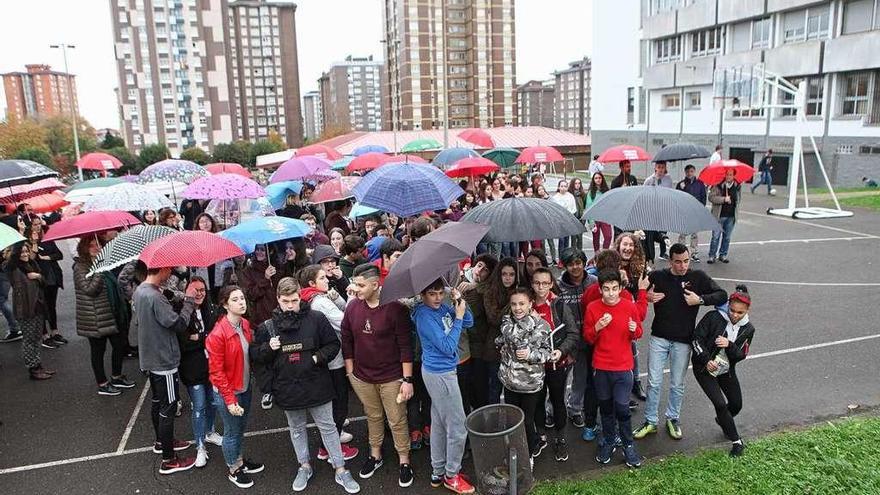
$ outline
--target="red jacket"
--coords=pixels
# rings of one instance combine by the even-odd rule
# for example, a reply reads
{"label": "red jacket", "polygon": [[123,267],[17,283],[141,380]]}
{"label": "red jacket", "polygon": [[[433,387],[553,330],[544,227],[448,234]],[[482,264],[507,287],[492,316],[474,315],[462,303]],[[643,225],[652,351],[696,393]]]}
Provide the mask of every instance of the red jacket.
{"label": "red jacket", "polygon": [[[232,325],[224,314],[217,322],[205,341],[205,347],[208,355],[209,375],[210,381],[220,394],[227,405],[236,403],[235,392],[243,387],[244,359],[249,357],[243,355],[243,351],[239,336]],[[242,319],[242,329],[248,344],[254,340],[250,325],[246,319]]]}
{"label": "red jacket", "polygon": [[[612,371],[627,371],[633,368],[633,358],[631,348],[631,342],[640,338],[643,330],[636,305],[632,301],[621,298],[619,302],[613,306],[606,305],[603,300],[593,301],[587,308],[584,320],[584,339],[594,346],[593,353],[593,366],[595,370]],[[595,331],[595,324],[605,313],[609,313],[612,317],[611,323],[599,332]],[[628,327],[630,318],[637,323],[635,332],[631,332]]]}

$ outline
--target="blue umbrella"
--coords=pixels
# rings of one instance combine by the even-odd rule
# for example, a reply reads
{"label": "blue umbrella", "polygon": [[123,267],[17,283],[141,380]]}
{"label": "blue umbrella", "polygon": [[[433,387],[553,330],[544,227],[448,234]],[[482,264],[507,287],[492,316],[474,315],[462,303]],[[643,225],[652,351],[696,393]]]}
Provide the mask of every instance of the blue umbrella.
{"label": "blue umbrella", "polygon": [[470,157],[479,157],[480,155],[473,150],[468,148],[456,147],[441,150],[433,159],[431,163],[438,167],[443,168],[449,167],[459,160]]}
{"label": "blue umbrella", "polygon": [[289,194],[300,194],[304,184],[300,181],[285,181],[268,185],[265,189],[267,197],[274,209],[282,209],[286,204],[286,199]]}
{"label": "blue umbrella", "polygon": [[359,203],[405,217],[431,210],[443,210],[464,193],[460,187],[437,168],[429,166],[404,163],[388,164],[367,174],[352,190]]}
{"label": "blue umbrella", "polygon": [[381,210],[360,204],[361,203],[355,203],[352,208],[348,216],[352,220],[356,219],[360,217],[374,215],[382,212]]}
{"label": "blue umbrella", "polygon": [[331,167],[331,170],[338,171],[344,170],[348,165],[352,161],[357,157],[355,156],[344,156],[344,157],[334,162]]}
{"label": "blue umbrella", "polygon": [[252,253],[255,249],[256,245],[269,243],[292,238],[303,237],[311,232],[310,227],[302,220],[276,216],[254,218],[220,233],[221,236],[237,245],[246,254]]}
{"label": "blue umbrella", "polygon": [[365,145],[357,148],[353,150],[352,155],[356,157],[366,153],[371,152],[388,153],[389,151],[386,147],[379,145]]}

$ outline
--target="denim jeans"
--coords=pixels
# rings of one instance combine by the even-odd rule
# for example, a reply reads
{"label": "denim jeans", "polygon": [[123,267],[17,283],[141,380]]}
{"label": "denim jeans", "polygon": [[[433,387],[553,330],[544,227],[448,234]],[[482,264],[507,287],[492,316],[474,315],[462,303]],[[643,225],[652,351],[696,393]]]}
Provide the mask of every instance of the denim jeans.
{"label": "denim jeans", "polygon": [[0,310],[7,322],[8,328],[10,332],[16,332],[20,331],[17,322],[14,317],[11,302],[9,298],[11,288],[11,284],[5,271],[0,271]]}
{"label": "denim jeans", "polygon": [[328,452],[330,463],[335,468],[344,467],[344,461],[338,432],[333,417],[332,401],[322,405],[298,410],[284,410],[290,430],[290,436],[299,464],[310,463],[310,455],[308,442],[307,423],[307,413],[311,415],[319,431],[323,444]]}
{"label": "denim jeans", "polygon": [[625,446],[633,443],[631,419],[631,413],[629,407],[629,398],[633,383],[630,371],[614,371],[596,370],[594,377],[595,387],[601,413],[603,435],[606,443],[613,444],[618,433]]}
{"label": "denim jeans", "polygon": [[[735,217],[722,217],[718,220],[721,225],[722,229],[721,231],[713,231],[709,251],[709,258],[716,258],[716,255],[722,257],[727,257],[728,254],[730,241],[736,220]],[[718,251],[719,245],[719,239],[720,241],[720,252]]]}
{"label": "denim jeans", "polygon": [[665,414],[667,419],[679,419],[680,412],[685,390],[685,378],[690,359],[691,349],[689,344],[671,341],[660,337],[650,336],[648,371],[648,380],[647,399],[645,407],[645,416],[648,423],[656,425],[658,421],[658,415],[660,395],[664,379],[664,368],[668,367],[670,371],[670,389],[667,407]]}
{"label": "denim jeans", "polygon": [[594,383],[594,371],[592,365],[592,358],[593,346],[576,350],[576,362],[571,368],[571,384],[567,402],[569,416],[583,414],[587,428],[591,428],[596,425],[597,411],[598,405]]}
{"label": "denim jeans", "polygon": [[236,395],[236,399],[239,405],[243,408],[244,412],[242,416],[234,416],[229,412],[227,407],[221,394],[214,392],[214,404],[217,411],[219,411],[223,421],[224,429],[222,448],[225,462],[230,467],[236,466],[242,457],[242,442],[247,423],[251,401],[252,392],[251,388],[249,388],[241,393]]}
{"label": "denim jeans", "polygon": [[214,404],[214,392],[211,384],[200,384],[187,386],[188,393],[191,399],[192,411],[191,417],[193,434],[197,448],[204,447],[205,436],[214,430],[215,407]]}
{"label": "denim jeans", "polygon": [[561,257],[563,250],[569,247],[570,245],[571,237],[562,237],[557,240],[558,242],[558,252]]}
{"label": "denim jeans", "polygon": [[752,184],[751,189],[752,194],[761,184],[766,184],[769,195],[772,188],[772,176],[770,170],[760,171],[760,179]]}

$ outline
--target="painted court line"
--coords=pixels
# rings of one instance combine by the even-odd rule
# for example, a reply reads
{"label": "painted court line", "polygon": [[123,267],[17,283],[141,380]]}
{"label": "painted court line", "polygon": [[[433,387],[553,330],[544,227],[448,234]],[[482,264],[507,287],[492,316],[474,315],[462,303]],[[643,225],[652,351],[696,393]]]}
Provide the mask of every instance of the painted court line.
{"label": "painted court line", "polygon": [[743,283],[756,284],[781,285],[788,286],[807,286],[830,287],[876,287],[880,286],[880,283],[846,283],[816,282],[796,282],[776,281],[758,280],[736,279],[712,277],[714,280],[719,281]]}
{"label": "painted court line", "polygon": [[125,447],[135,424],[150,387],[150,382],[146,380],[136,406],[128,422],[116,451],[117,453],[121,453],[125,451]]}
{"label": "painted court line", "polygon": [[805,225],[831,230],[843,233],[865,237],[877,238],[878,236],[870,234],[825,225],[802,220],[797,220],[764,213],[758,213],[741,210],[741,213],[748,215],[765,218]]}
{"label": "painted court line", "polygon": [[[0,475],[17,473],[78,463],[98,460],[117,457],[132,454],[151,452],[152,446],[105,453],[28,465],[9,468],[0,469]],[[755,354],[748,356],[747,360],[752,360],[789,354],[823,348],[859,342],[876,339],[880,339],[880,333],[864,336],[810,345]],[[288,428],[277,428],[273,429],[254,431],[245,433],[245,437],[250,437],[274,434],[288,431]],[[350,422],[362,421],[367,418],[362,417],[351,418]],[[639,377],[646,377],[648,373],[642,373]],[[308,427],[314,427],[314,424],[309,424]],[[663,372],[668,373],[669,369]]]}

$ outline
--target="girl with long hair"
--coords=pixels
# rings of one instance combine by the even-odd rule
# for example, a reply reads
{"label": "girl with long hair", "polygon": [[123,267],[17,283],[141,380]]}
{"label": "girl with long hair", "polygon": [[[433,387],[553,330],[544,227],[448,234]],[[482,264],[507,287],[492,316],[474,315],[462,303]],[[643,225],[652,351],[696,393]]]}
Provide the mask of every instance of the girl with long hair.
{"label": "girl with long hair", "polygon": [[42,286],[43,280],[39,267],[33,259],[33,252],[30,243],[25,242],[14,245],[4,265],[5,270],[12,286],[12,301],[13,313],[23,336],[21,346],[22,357],[29,372],[30,380],[44,380],[52,378],[55,372],[42,367],[41,360],[41,342],[44,325],[45,300]]}
{"label": "girl with long hair", "polygon": [[[612,226],[607,223],[599,221],[587,221],[592,234],[594,252],[598,252],[600,248],[600,239],[602,249],[608,249],[612,241]],[[585,195],[585,209],[588,209],[600,199],[602,195],[609,190],[606,180],[602,172],[597,172],[593,174],[590,184],[589,190]]]}
{"label": "girl with long hair", "polygon": [[500,361],[500,355],[494,341],[500,334],[501,319],[507,310],[510,295],[520,284],[519,269],[515,259],[509,257],[501,259],[490,276],[487,287],[483,294],[483,301],[486,315],[487,329],[483,359],[486,363],[489,378],[487,404],[499,403],[502,389],[497,373]]}
{"label": "girl with long hair", "polygon": [[[575,216],[580,220],[583,216],[586,206],[586,192],[580,178],[575,177],[570,180],[569,185],[569,192],[575,197],[576,211]],[[583,250],[583,235],[576,235],[572,236],[573,246],[579,250]]]}
{"label": "girl with long hair", "polygon": [[63,254],[54,241],[44,242],[42,238],[49,227],[43,223],[34,222],[26,229],[25,236],[31,248],[32,260],[36,262],[42,275],[42,287],[45,304],[45,319],[48,326],[48,332],[44,332],[43,347],[58,347],[65,344],[69,341],[61,335],[58,328],[57,305],[58,290],[63,289],[63,273],[58,262],[63,258]]}

